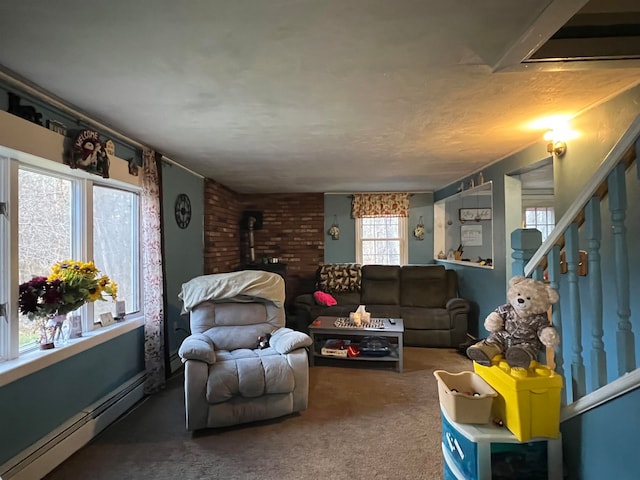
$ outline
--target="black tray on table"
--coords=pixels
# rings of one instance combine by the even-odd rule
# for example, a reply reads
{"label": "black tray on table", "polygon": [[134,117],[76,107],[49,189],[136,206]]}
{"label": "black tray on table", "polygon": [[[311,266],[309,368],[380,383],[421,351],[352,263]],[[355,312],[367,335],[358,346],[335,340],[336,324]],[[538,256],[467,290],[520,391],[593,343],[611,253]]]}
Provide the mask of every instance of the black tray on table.
{"label": "black tray on table", "polygon": [[391,345],[388,339],[384,337],[372,336],[363,337],[359,344],[361,355],[366,356],[388,356],[391,352]]}

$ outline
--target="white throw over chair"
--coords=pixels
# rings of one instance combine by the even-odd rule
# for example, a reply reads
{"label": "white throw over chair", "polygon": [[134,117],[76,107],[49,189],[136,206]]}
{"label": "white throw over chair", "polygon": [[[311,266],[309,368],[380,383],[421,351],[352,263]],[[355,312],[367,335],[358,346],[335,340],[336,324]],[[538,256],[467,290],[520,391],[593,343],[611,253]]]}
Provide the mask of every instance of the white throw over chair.
{"label": "white throw over chair", "polygon": [[[184,375],[186,423],[187,430],[226,426],[283,416],[307,409],[309,388],[307,347],[312,343],[310,337],[303,333],[285,327],[284,299],[285,293],[284,280],[277,274],[259,271],[241,271],[229,273],[199,276],[184,284],[179,296],[183,302],[183,314],[190,313],[191,335],[185,339],[178,352],[185,367]],[[268,348],[258,348],[258,337],[271,335]]]}

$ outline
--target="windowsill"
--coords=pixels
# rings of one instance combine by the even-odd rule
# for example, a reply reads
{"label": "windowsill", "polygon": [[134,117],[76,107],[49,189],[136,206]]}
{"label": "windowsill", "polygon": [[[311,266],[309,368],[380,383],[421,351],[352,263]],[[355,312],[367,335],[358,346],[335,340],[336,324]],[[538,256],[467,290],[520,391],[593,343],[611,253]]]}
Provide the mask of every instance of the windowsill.
{"label": "windowsill", "polygon": [[493,270],[493,266],[481,265],[478,263],[468,261],[452,260],[442,259],[436,259],[436,262],[441,262],[460,265],[477,268]]}
{"label": "windowsill", "polygon": [[67,344],[59,346],[49,350],[35,350],[22,354],[17,358],[0,363],[0,388],[12,382],[70,357],[99,345],[142,326],[144,322],[142,317],[137,317],[120,323],[83,333],[82,337],[69,340]]}

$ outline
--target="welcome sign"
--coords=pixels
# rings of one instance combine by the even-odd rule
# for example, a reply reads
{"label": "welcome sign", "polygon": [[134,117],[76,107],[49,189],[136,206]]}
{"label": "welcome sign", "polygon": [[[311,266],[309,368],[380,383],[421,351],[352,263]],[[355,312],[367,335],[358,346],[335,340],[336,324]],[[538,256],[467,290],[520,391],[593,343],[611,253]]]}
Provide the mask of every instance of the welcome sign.
{"label": "welcome sign", "polygon": [[71,168],[80,168],[90,173],[99,175],[105,178],[109,178],[110,155],[109,150],[113,151],[113,148],[108,148],[107,144],[101,141],[98,132],[90,130],[81,130],[76,136],[73,143],[73,147],[69,164]]}

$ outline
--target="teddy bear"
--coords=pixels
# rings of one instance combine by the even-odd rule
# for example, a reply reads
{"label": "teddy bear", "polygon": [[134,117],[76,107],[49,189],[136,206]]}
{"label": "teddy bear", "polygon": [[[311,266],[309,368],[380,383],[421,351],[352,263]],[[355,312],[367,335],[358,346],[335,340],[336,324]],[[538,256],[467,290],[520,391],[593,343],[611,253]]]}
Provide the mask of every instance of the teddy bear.
{"label": "teddy bear", "polygon": [[528,368],[531,361],[536,359],[539,351],[543,346],[553,347],[560,343],[559,336],[555,328],[551,325],[547,316],[547,309],[559,300],[559,296],[556,290],[544,282],[521,276],[515,276],[509,280],[509,288],[507,294],[507,303],[497,308],[486,317],[483,327],[491,333],[487,338],[467,348],[467,357],[482,365],[490,366],[493,358],[497,355],[503,355],[510,367],[517,367]]}
{"label": "teddy bear", "polygon": [[256,348],[257,349],[265,349],[269,347],[270,343],[271,333],[267,333],[264,335],[259,336],[257,341]]}

